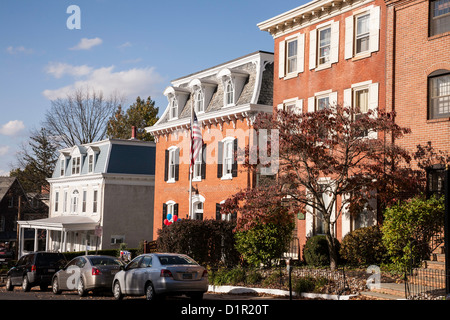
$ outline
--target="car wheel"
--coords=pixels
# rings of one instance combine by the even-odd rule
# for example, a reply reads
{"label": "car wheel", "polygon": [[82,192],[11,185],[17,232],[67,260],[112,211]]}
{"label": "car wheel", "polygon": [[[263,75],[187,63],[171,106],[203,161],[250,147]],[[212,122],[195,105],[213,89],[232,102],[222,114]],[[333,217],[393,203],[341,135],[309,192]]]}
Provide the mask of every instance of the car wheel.
{"label": "car wheel", "polygon": [[12,284],[11,280],[11,276],[8,276],[7,279],[5,286],[7,291],[13,291],[14,287]]}
{"label": "car wheel", "polygon": [[62,291],[59,288],[58,279],[56,276],[53,280],[52,286],[52,290],[53,294],[61,294]]}
{"label": "car wheel", "polygon": [[27,276],[25,275],[23,278],[22,287],[23,291],[27,292],[30,291],[31,287]]}
{"label": "car wheel", "polygon": [[119,281],[117,281],[114,283],[113,292],[114,298],[117,300],[122,300],[123,298],[123,294],[122,294],[120,286]]}
{"label": "car wheel", "polygon": [[146,300],[155,300],[156,298],[156,293],[155,293],[153,285],[150,283],[146,285],[145,292]]}
{"label": "car wheel", "polygon": [[81,277],[78,282],[77,291],[78,291],[78,295],[82,297],[86,295],[87,292],[86,291],[84,285],[83,279]]}

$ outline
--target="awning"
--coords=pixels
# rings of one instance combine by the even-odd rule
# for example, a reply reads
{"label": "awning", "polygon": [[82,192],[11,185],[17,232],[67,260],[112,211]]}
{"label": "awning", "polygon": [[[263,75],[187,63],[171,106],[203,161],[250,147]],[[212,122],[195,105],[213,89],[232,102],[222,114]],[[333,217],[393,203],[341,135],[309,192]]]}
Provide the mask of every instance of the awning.
{"label": "awning", "polygon": [[18,221],[19,226],[22,228],[31,228],[53,230],[63,230],[67,231],[84,230],[95,230],[95,227],[100,223],[90,218],[81,216],[58,216],[42,219],[22,221]]}

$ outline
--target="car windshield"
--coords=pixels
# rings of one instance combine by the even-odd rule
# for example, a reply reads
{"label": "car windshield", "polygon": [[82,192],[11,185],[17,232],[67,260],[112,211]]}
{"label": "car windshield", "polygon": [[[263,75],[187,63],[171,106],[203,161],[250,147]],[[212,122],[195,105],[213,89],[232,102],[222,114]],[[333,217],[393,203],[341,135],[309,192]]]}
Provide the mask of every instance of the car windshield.
{"label": "car windshield", "polygon": [[174,255],[165,255],[163,256],[158,256],[158,257],[160,261],[161,265],[198,265],[195,261],[186,256]]}
{"label": "car windshield", "polygon": [[119,266],[120,264],[119,260],[115,259],[117,258],[110,257],[112,258],[106,257],[90,257],[89,260],[90,260],[92,265],[95,266]]}
{"label": "car windshield", "polygon": [[36,260],[36,264],[41,265],[51,265],[49,266],[58,265],[62,265],[66,262],[64,258],[61,254],[47,253],[41,253],[37,255]]}

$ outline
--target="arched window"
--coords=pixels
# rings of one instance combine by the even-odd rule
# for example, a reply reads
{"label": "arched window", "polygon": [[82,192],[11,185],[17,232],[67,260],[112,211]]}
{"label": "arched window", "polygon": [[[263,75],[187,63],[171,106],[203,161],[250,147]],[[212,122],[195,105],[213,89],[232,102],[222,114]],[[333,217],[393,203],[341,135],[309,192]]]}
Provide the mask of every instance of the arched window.
{"label": "arched window", "polygon": [[235,103],[234,98],[234,85],[232,80],[230,79],[225,82],[225,105],[231,105]]}
{"label": "arched window", "polygon": [[78,209],[78,206],[79,194],[78,190],[74,190],[72,194],[71,201],[71,212],[73,213],[77,213]]}
{"label": "arched window", "polygon": [[445,118],[450,117],[450,70],[441,69],[436,71],[435,71],[428,76],[428,94],[429,98],[428,107],[428,119],[432,119]]}
{"label": "arched window", "polygon": [[204,97],[203,92],[201,88],[198,88],[195,92],[195,110],[197,113],[200,112],[204,112]]}

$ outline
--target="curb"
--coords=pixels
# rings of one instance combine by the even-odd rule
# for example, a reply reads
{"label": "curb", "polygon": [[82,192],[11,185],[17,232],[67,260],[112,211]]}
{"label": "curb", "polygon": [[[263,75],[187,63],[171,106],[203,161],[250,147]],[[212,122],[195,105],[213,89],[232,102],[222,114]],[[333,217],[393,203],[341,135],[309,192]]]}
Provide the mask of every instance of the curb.
{"label": "curb", "polygon": [[[289,297],[289,291],[287,290],[276,289],[258,288],[253,288],[234,286],[220,286],[208,285],[208,292],[217,293],[236,294],[261,293],[279,296],[285,296]],[[358,296],[358,294],[348,295],[335,295],[331,294],[309,293],[301,293],[301,297],[313,299],[338,300],[348,300],[352,297]],[[299,296],[294,292],[292,292],[292,296]]]}

